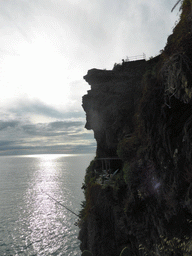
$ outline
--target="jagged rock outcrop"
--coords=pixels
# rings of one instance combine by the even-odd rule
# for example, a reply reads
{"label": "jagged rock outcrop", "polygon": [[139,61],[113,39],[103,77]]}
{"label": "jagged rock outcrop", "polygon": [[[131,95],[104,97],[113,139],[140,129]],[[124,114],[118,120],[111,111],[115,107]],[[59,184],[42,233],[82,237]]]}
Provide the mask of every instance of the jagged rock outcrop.
{"label": "jagged rock outcrop", "polygon": [[[118,255],[123,248],[128,246],[133,254],[138,256],[149,255],[182,255],[187,256],[192,254],[192,121],[192,0],[183,0],[181,18],[168,40],[164,50],[160,55],[148,61],[126,62],[121,65],[117,65],[111,71],[92,69],[84,78],[91,85],[91,89],[83,98],[83,106],[87,118],[86,129],[93,129],[97,145],[97,153],[96,158],[90,165],[86,171],[84,188],[86,201],[81,212],[80,229],[81,250],[91,250],[94,256]],[[104,184],[99,183],[99,176],[102,172],[97,160],[98,158],[119,156],[123,163],[118,174]]]}
{"label": "jagged rock outcrop", "polygon": [[141,90],[140,83],[146,67],[146,60],[138,60],[140,61],[128,62],[124,62],[124,64],[116,66],[113,70],[103,70],[93,69],[89,70],[87,75],[83,78],[91,85],[91,89],[87,95],[83,96],[83,107],[86,113],[87,121],[85,128],[94,130],[94,135],[97,142],[97,157],[116,156],[117,145],[120,138],[125,135],[133,132],[133,117],[130,113],[134,115],[135,107],[138,103],[138,100],[141,94]]}

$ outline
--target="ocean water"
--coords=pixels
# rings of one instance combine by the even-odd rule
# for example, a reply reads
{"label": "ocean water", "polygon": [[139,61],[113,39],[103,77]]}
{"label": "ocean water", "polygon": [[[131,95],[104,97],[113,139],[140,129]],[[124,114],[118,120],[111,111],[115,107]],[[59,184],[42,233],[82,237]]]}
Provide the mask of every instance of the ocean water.
{"label": "ocean water", "polygon": [[79,218],[55,201],[55,199],[73,211],[78,214],[81,208],[80,204],[84,197],[83,192],[81,188],[85,174],[85,170],[95,155],[87,154],[89,155],[42,155],[20,156],[0,156],[0,255],[15,255],[63,255],[70,256],[81,255],[79,247],[79,241],[77,238],[79,230],[75,223]]}

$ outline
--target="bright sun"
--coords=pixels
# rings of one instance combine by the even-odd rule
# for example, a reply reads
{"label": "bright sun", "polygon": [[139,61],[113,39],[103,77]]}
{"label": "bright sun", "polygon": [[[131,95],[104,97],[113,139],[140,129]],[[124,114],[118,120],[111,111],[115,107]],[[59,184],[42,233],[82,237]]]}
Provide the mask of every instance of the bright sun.
{"label": "bright sun", "polygon": [[56,51],[56,47],[49,41],[45,39],[47,38],[37,37],[32,43],[24,42],[17,46],[17,55],[12,56],[8,56],[3,60],[1,81],[4,85],[3,95],[1,95],[3,99],[12,98],[16,98],[24,95],[30,98],[39,98],[43,101],[49,104],[59,105],[60,104],[64,105],[69,103],[70,90],[68,74],[68,67],[69,65],[67,59]]}

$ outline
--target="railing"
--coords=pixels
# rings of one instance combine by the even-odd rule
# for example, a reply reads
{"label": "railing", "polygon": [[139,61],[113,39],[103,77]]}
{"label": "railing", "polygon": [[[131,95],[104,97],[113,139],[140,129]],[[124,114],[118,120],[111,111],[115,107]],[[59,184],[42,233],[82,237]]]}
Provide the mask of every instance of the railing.
{"label": "railing", "polygon": [[136,60],[139,60],[146,59],[146,55],[144,52],[142,55],[132,56],[128,57],[128,55],[125,60],[123,58],[122,62],[123,60],[123,64],[124,62],[128,62]]}
{"label": "railing", "polygon": [[111,161],[113,160],[117,160],[121,162],[123,161],[119,158],[115,157],[110,157],[112,158],[97,158],[93,161],[101,161],[102,165],[102,170],[110,170],[111,168]]}

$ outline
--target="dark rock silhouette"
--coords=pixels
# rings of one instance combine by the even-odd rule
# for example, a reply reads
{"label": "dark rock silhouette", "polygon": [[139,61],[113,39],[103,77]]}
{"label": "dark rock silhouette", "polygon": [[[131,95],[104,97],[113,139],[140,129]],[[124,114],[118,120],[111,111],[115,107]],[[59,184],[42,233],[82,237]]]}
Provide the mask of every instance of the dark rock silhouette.
{"label": "dark rock silhouette", "polygon": [[91,89],[87,95],[83,96],[83,107],[86,113],[87,121],[85,128],[94,130],[94,135],[97,142],[97,157],[103,157],[116,156],[117,144],[120,137],[133,131],[133,117],[135,109],[141,95],[141,90],[140,83],[146,67],[146,60],[139,60],[141,61],[136,61],[124,63],[125,67],[117,71],[113,70],[103,70],[93,69],[89,70],[87,75],[83,78],[91,85]]}
{"label": "dark rock silhouette", "polygon": [[[91,85],[91,89],[83,98],[83,107],[86,113],[87,121],[85,127],[93,130],[97,145],[96,157],[86,171],[84,188],[85,200],[81,213],[79,240],[81,240],[81,250],[90,250],[94,256],[119,255],[124,247],[128,247],[133,255],[141,256],[146,255],[192,255],[192,117],[192,22],[191,1],[185,0],[182,3],[182,12],[180,21],[173,30],[173,34],[169,36],[166,46],[160,55],[148,61],[143,60],[125,62],[114,66],[113,70],[106,70],[90,69],[84,79]],[[99,178],[102,174],[102,168],[97,158],[118,157],[124,162],[118,173],[110,180],[103,184],[99,183]],[[117,168],[114,163],[113,169]]]}

